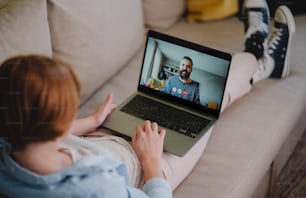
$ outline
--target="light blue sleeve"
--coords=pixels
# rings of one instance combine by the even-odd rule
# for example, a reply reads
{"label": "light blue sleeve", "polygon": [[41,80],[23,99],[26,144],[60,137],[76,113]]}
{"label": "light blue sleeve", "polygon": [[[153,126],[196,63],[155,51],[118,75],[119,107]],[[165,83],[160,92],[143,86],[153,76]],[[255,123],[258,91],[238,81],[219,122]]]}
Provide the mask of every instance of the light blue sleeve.
{"label": "light blue sleeve", "polygon": [[130,196],[130,198],[172,198],[172,190],[170,186],[167,181],[161,178],[153,178],[149,180],[144,184],[142,191],[140,189],[134,188],[130,188],[128,189]]}
{"label": "light blue sleeve", "polygon": [[167,80],[166,81],[163,86],[161,90],[161,91],[169,94],[170,92],[170,88],[169,79]]}
{"label": "light blue sleeve", "polygon": [[198,83],[195,89],[195,97],[194,101],[196,104],[200,104],[200,97],[199,93],[200,93],[199,89],[199,85]]}

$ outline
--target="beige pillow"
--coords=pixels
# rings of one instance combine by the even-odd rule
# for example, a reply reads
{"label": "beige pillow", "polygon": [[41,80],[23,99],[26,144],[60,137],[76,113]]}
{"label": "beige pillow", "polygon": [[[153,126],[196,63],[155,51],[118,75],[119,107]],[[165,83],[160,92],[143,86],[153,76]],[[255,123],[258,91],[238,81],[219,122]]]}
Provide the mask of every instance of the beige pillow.
{"label": "beige pillow", "polygon": [[42,0],[11,0],[7,5],[0,9],[0,62],[2,62],[9,57],[14,56],[20,54],[29,54],[33,53],[38,54],[42,54],[50,56],[52,55],[50,36],[47,18],[46,1]]}
{"label": "beige pillow", "polygon": [[146,25],[150,28],[165,28],[169,27],[173,24],[180,18],[181,18],[183,13],[185,9],[185,0],[143,0],[143,5],[145,20]]}
{"label": "beige pillow", "polygon": [[74,68],[81,82],[82,89],[81,94],[81,103],[106,81],[112,77],[136,52],[144,41],[144,23],[141,0],[126,0],[122,1],[104,0],[48,0],[48,5],[49,21],[51,33],[54,57],[57,57],[71,64]]}

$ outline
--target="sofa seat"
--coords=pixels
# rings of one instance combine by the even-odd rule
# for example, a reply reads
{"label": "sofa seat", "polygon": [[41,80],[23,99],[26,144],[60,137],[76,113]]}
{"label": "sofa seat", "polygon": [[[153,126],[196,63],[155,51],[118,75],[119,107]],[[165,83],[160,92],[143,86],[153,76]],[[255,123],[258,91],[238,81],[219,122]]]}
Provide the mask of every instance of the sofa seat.
{"label": "sofa seat", "polygon": [[[244,96],[225,110],[216,124],[206,148],[192,172],[174,192],[174,197],[208,197],[212,198],[229,197],[237,198],[258,197],[257,191],[264,191],[258,194],[265,195],[266,188],[261,187],[273,161],[280,161],[277,173],[288,156],[281,148],[290,141],[294,144],[306,127],[305,121],[306,117],[306,57],[302,55],[306,48],[306,42],[303,38],[306,28],[306,16],[296,16],[297,31],[293,41],[293,45],[291,57],[291,71],[290,76],[283,80],[267,79],[256,84],[250,93]],[[234,17],[225,20],[203,23],[188,23],[182,20],[177,22],[169,28],[160,30],[166,33],[233,53],[243,49],[243,27],[238,18]],[[143,45],[127,65],[105,84],[90,98],[80,107],[79,116],[86,115],[95,109],[104,99],[108,93],[113,92],[115,103],[120,103],[128,96],[136,91],[139,73],[142,61]]]}

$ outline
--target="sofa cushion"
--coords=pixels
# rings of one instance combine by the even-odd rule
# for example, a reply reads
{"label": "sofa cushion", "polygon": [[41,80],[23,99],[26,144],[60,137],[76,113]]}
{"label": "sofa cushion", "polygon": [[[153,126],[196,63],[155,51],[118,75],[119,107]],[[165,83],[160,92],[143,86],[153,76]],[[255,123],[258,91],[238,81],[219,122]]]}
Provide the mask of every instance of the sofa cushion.
{"label": "sofa cushion", "polygon": [[185,1],[183,0],[143,0],[143,4],[144,14],[146,25],[150,28],[165,28],[169,27],[177,21],[182,15],[185,9]]}
{"label": "sofa cushion", "polygon": [[54,56],[72,64],[81,82],[82,87],[81,96],[81,103],[114,74],[135,54],[143,41],[144,35],[144,24],[141,0],[110,1],[112,0],[92,0],[88,1],[80,0],[48,0],[48,13]]}
{"label": "sofa cushion", "polygon": [[47,18],[46,1],[40,0],[11,0],[8,4],[4,5],[0,10],[0,62],[2,62],[10,56],[14,56],[18,54],[28,54],[33,53],[42,54],[50,56],[52,55],[50,36],[48,23]]}

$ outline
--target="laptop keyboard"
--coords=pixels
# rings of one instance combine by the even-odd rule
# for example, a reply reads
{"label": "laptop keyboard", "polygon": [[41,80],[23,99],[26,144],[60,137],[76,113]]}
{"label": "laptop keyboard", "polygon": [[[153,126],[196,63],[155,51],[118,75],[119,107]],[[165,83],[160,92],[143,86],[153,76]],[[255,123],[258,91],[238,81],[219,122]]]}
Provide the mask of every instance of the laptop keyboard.
{"label": "laptop keyboard", "polygon": [[157,122],[160,126],[171,129],[187,136],[194,138],[201,132],[201,130],[205,128],[209,122],[209,120],[186,112],[158,102],[142,96],[137,95],[123,107],[119,110],[145,120],[149,120],[153,122]]}

